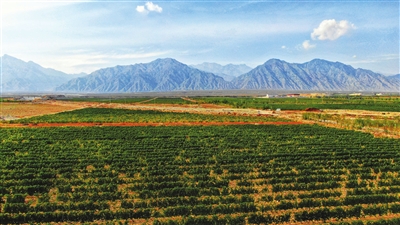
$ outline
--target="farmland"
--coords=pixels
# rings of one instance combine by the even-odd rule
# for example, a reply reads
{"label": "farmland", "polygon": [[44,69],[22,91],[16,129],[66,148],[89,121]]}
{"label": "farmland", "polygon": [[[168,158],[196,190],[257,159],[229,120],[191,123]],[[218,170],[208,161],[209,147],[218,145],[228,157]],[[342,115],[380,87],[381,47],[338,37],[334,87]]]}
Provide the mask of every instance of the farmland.
{"label": "farmland", "polygon": [[[223,98],[217,106],[198,98],[192,99],[138,98],[108,102],[104,99],[86,101],[76,100],[14,104],[14,111],[19,107],[36,107],[37,114],[19,115],[21,119],[0,122],[0,207],[0,223],[8,224],[35,223],[70,224],[288,224],[299,225],[311,224],[342,225],[346,224],[357,225],[400,224],[400,142],[393,138],[375,138],[372,134],[355,131],[371,127],[386,129],[388,133],[398,130],[398,112],[349,110],[340,115],[336,109],[313,112],[286,110],[279,112],[267,109],[235,108],[226,107],[231,98]],[[345,129],[327,128],[328,124],[336,126],[346,124]],[[50,111],[40,111],[41,107]],[[381,101],[377,98],[370,101]]]}
{"label": "farmland", "polygon": [[1,220],[7,223],[40,222],[85,222],[117,220],[124,223],[181,224],[225,223],[232,224],[256,224],[266,222],[301,224],[305,221],[312,221],[316,224],[366,220],[377,221],[381,219],[391,220],[400,217],[400,180],[398,174],[400,170],[400,143],[392,139],[375,139],[369,134],[305,125],[287,126],[263,125],[245,125],[239,126],[179,127],[98,127],[78,128],[68,127],[46,128],[3,128],[1,134],[1,183],[2,207]]}
{"label": "farmland", "polygon": [[262,98],[240,97],[220,97],[194,98],[200,102],[204,102],[216,104],[223,104],[232,106],[238,108],[242,108],[275,109],[279,108],[283,110],[303,110],[307,108],[332,109],[364,110],[398,112],[400,111],[400,100],[399,96],[386,96],[382,97],[372,96],[334,96],[332,97],[308,98]]}
{"label": "farmland", "polygon": [[99,123],[108,122],[118,122],[157,123],[186,122],[199,122],[203,121],[212,122],[252,122],[275,121],[287,121],[287,120],[270,116],[260,117],[241,116],[223,115],[217,116],[201,114],[183,113],[164,112],[149,110],[110,109],[109,108],[87,108],[83,109],[59,113],[54,115],[47,115],[12,121],[10,122],[25,123],[48,123],[55,122],[62,123],[85,122]]}
{"label": "farmland", "polygon": [[113,98],[111,97],[107,98],[101,97],[103,98],[97,98],[91,97],[93,98],[76,98],[66,99],[67,101],[80,102],[91,102],[106,103],[110,103],[139,104],[190,104],[194,102],[187,100],[183,98],[163,98],[159,97],[149,98],[140,97],[132,98]]}

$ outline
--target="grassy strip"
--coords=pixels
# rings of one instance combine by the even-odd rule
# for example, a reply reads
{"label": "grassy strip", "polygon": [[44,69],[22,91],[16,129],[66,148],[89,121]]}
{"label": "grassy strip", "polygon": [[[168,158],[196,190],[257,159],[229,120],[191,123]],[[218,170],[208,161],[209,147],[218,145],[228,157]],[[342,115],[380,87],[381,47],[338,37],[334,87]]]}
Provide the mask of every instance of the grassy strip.
{"label": "grassy strip", "polygon": [[304,120],[308,120],[324,122],[334,122],[334,123],[346,125],[348,127],[352,128],[361,129],[364,127],[369,127],[390,128],[400,128],[400,117],[388,118],[377,118],[373,119],[367,118],[361,118],[363,117],[352,119],[346,118],[345,116],[335,115],[320,113],[304,113],[303,112],[302,117]]}
{"label": "grassy strip", "polygon": [[153,98],[155,99],[148,101],[142,103],[145,104],[178,104],[196,104],[190,101],[185,100],[181,98]]}

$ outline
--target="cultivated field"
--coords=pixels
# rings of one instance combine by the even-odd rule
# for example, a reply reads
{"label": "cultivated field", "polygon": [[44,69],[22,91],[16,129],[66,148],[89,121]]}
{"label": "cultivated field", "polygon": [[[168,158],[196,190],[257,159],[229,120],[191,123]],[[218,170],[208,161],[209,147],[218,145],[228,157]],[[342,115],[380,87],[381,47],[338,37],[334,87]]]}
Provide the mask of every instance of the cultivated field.
{"label": "cultivated field", "polygon": [[[197,99],[150,99],[121,99],[117,102],[100,100],[82,101],[45,101],[38,103],[3,102],[2,108],[12,103],[15,114],[8,112],[7,119],[22,118],[18,120],[8,120],[0,123],[0,157],[3,161],[0,167],[0,223],[105,224],[339,224],[400,224],[400,144],[397,133],[399,112],[342,109],[306,110],[276,110],[257,108],[238,108],[223,102],[215,104]],[[381,133],[378,139],[369,133]],[[342,127],[337,129],[323,126]]]}
{"label": "cultivated field", "polygon": [[[77,98],[70,101],[46,101],[33,103],[29,102],[2,102],[0,109],[0,118],[7,120],[32,117],[85,108],[110,108],[136,110],[148,110],[206,115],[231,116],[229,121],[230,125],[236,122],[247,123],[266,122],[265,118],[268,117],[267,121],[292,121],[299,123],[316,123],[323,126],[362,131],[370,133],[377,137],[383,137],[400,138],[400,98],[393,96],[391,97],[368,97],[364,99],[356,98],[339,98],[311,99],[303,98],[299,100],[292,98],[269,99],[220,97],[200,98],[124,98],[117,99],[103,98]],[[189,121],[177,121],[173,124],[171,120],[165,117],[165,121],[148,121],[144,124],[165,125],[193,124],[197,125],[200,119]],[[37,123],[34,118],[30,120],[18,120],[12,125],[0,122],[0,126],[20,126],[27,121]],[[209,117],[200,121],[204,124],[218,121],[224,123],[220,117]],[[305,109],[317,106],[322,110],[310,111]],[[97,120],[96,122],[106,125],[106,121]],[[105,120],[115,117],[110,114]],[[248,117],[260,117],[256,119],[248,119]],[[242,116],[234,120],[233,116]],[[378,111],[383,108],[389,111]],[[275,111],[278,107],[281,111]]]}

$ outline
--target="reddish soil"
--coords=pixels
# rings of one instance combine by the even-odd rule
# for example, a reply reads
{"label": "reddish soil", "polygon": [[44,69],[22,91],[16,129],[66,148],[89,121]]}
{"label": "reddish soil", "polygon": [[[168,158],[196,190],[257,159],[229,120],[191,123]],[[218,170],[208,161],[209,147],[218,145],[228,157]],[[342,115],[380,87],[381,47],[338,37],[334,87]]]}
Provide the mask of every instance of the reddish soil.
{"label": "reddish soil", "polygon": [[244,125],[248,124],[257,125],[297,125],[304,124],[301,122],[177,122],[155,123],[142,123],[126,122],[121,123],[41,123],[19,124],[0,124],[0,127],[83,127],[106,126],[112,126],[117,127],[128,126],[132,127],[139,126],[213,126],[236,125]]}

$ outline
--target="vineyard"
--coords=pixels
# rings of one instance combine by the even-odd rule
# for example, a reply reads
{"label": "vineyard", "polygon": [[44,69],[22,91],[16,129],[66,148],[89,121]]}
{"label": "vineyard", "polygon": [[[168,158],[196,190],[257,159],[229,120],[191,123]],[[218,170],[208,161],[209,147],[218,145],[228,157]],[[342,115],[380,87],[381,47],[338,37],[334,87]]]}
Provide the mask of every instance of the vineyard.
{"label": "vineyard", "polygon": [[289,121],[285,119],[269,116],[246,116],[220,115],[216,116],[214,115],[187,113],[165,112],[149,110],[136,110],[124,109],[102,108],[85,108],[77,110],[64,112],[56,114],[40,116],[17,120],[10,121],[10,123],[68,123],[85,122],[98,123],[115,122],[113,123],[122,122],[153,123],[190,122],[199,122],[203,121],[212,122],[255,122],[278,121]]}
{"label": "vineyard", "polygon": [[368,134],[345,130],[326,128],[315,125],[243,125],[239,126],[141,127],[98,127],[0,128],[0,205],[0,220],[2,224],[38,223],[181,224],[346,224],[356,225],[400,224],[400,142],[395,139],[377,139]]}
{"label": "vineyard", "polygon": [[343,97],[337,97],[306,98],[303,97],[297,98],[261,98],[239,97],[217,97],[195,98],[198,102],[202,102],[216,104],[223,104],[232,106],[238,108],[247,108],[268,109],[275,110],[279,108],[283,110],[303,110],[307,108],[332,109],[366,110],[379,111],[396,112],[400,112],[400,98],[397,96],[387,96],[383,97],[373,96],[359,96],[353,97],[349,96]]}

